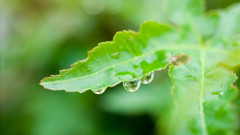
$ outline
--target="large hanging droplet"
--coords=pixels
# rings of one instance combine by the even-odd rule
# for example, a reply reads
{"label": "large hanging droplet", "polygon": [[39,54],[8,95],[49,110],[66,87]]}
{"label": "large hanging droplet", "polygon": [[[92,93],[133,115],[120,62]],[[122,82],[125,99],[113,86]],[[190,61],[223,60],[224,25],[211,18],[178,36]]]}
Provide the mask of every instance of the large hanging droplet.
{"label": "large hanging droplet", "polygon": [[130,92],[134,92],[139,89],[139,88],[141,84],[141,83],[140,79],[135,79],[137,80],[128,81],[124,81],[123,84],[124,88],[128,91]]}
{"label": "large hanging droplet", "polygon": [[104,89],[100,89],[96,91],[92,91],[96,94],[103,94],[105,92],[106,88],[102,88]]}
{"label": "large hanging droplet", "polygon": [[141,78],[141,82],[144,84],[148,84],[153,80],[154,76],[154,72],[152,72],[146,75]]}

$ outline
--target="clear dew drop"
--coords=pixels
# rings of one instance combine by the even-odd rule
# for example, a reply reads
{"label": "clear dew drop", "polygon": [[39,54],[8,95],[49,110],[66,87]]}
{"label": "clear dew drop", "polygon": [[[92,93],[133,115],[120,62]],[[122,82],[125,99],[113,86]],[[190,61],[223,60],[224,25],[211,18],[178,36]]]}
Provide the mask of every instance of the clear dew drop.
{"label": "clear dew drop", "polygon": [[128,81],[124,81],[123,84],[124,88],[128,91],[130,92],[134,92],[138,90],[141,84],[141,83],[140,79],[135,79],[137,80]]}
{"label": "clear dew drop", "polygon": [[151,81],[152,83],[152,81],[154,77],[154,72],[152,72],[148,74],[141,78],[141,82],[144,84],[149,84]]}
{"label": "clear dew drop", "polygon": [[102,88],[104,89],[100,89],[96,91],[92,91],[96,94],[103,94],[105,92],[106,88]]}

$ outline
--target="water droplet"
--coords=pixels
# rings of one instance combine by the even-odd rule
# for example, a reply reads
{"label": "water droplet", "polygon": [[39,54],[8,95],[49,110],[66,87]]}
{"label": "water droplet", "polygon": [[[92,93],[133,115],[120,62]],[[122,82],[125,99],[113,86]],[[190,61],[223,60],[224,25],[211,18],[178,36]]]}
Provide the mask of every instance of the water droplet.
{"label": "water droplet", "polygon": [[153,80],[154,76],[154,72],[152,72],[148,74],[141,78],[141,82],[144,84],[148,84]]}
{"label": "water droplet", "polygon": [[134,92],[139,89],[139,88],[141,84],[141,83],[140,79],[135,79],[137,80],[129,81],[124,81],[123,84],[124,88],[128,91],[130,92]]}
{"label": "water droplet", "polygon": [[96,94],[103,94],[105,92],[106,88],[103,88],[96,91],[92,91]]}
{"label": "water droplet", "polygon": [[79,93],[83,93],[83,91],[78,91]]}

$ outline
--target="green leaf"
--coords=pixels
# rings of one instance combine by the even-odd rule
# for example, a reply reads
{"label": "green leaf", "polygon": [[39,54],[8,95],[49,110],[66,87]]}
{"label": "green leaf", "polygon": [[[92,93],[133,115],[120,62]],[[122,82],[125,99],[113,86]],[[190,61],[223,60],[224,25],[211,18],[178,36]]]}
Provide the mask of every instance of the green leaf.
{"label": "green leaf", "polygon": [[[176,106],[170,126],[175,130],[169,130],[169,134],[201,134],[205,135],[210,134],[233,134],[236,129],[236,114],[231,102],[234,98],[236,94],[236,90],[232,85],[237,78],[235,74],[227,70],[223,65],[233,66],[240,63],[240,27],[237,22],[240,22],[240,4],[236,5],[224,11],[213,11],[203,16],[201,6],[197,6],[194,1],[187,0],[182,2],[179,7],[174,4],[170,4],[169,13],[174,25],[161,24],[150,21],[143,23],[138,33],[127,31],[118,32],[114,37],[112,41],[101,43],[89,53],[89,57],[85,60],[74,63],[70,69],[61,71],[60,74],[43,79],[41,83],[46,89],[84,92],[90,89],[94,91],[114,86],[123,81],[130,81],[141,77],[153,71],[163,69],[170,65],[169,70],[169,74],[173,83],[172,95]],[[175,62],[182,56],[188,56],[186,61]],[[187,9],[189,5],[193,4],[193,8]],[[180,11],[178,16],[177,11]]]}
{"label": "green leaf", "polygon": [[[168,64],[170,60],[171,56],[167,56],[166,49],[175,50],[174,46],[179,46],[174,42],[180,39],[180,36],[172,29],[168,26],[154,22],[147,22],[142,25],[139,33],[135,33],[131,31],[125,31],[117,33],[114,38],[112,42],[107,42],[101,43],[89,53],[88,59],[78,62],[73,64],[71,69],[67,70],[62,70],[60,75],[50,77],[45,79],[41,81],[41,85],[45,86],[45,88],[57,90],[63,89],[67,91],[78,91],[82,92],[89,89],[96,90],[105,88],[111,86],[113,86],[123,81],[129,81],[138,78],[151,71],[161,68],[165,68]],[[159,43],[162,43],[162,46],[159,46]]]}
{"label": "green leaf", "polygon": [[174,98],[176,106],[176,114],[175,123],[174,127],[178,130],[171,131],[172,134],[176,134],[179,132],[182,134],[191,134],[195,133],[204,134],[231,134],[236,127],[236,119],[234,110],[230,103],[234,97],[236,93],[236,89],[232,88],[232,83],[236,80],[236,76],[232,73],[221,68],[217,67],[209,67],[205,64],[209,62],[209,58],[208,53],[201,54],[202,59],[200,59],[197,64],[195,61],[190,61],[184,65],[183,64],[176,67],[171,66],[170,70],[169,72],[174,84],[172,91]]}

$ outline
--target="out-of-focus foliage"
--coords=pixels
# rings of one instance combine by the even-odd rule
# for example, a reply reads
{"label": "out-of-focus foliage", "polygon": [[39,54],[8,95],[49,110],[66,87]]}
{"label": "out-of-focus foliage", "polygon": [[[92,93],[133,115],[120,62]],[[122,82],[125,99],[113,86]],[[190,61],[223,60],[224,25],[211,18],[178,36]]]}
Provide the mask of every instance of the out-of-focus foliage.
{"label": "out-of-focus foliage", "polygon": [[[29,134],[38,135],[55,135],[82,134],[90,135],[101,134],[108,135],[112,134],[117,135],[147,134],[162,133],[166,128],[161,121],[166,121],[165,112],[168,112],[172,103],[169,89],[171,83],[165,73],[159,73],[153,83],[146,87],[142,88],[133,95],[122,90],[122,87],[113,88],[103,95],[99,96],[89,92],[83,94],[75,93],[56,92],[45,90],[38,84],[40,79],[50,74],[57,74],[59,69],[69,68],[69,64],[87,57],[87,52],[101,41],[112,40],[113,34],[117,31],[125,29],[137,30],[142,22],[146,20],[163,21],[161,11],[161,2],[158,0],[54,0],[6,0],[1,2],[0,7],[1,16],[0,23],[1,34],[0,47],[1,71],[0,76],[1,98],[1,117],[0,115],[1,126],[0,133],[8,135],[25,135]],[[141,103],[141,96],[149,90],[156,92],[155,98],[146,98],[144,103]],[[132,103],[125,102],[127,97],[121,99],[122,95],[129,95],[128,101]],[[225,5],[219,7],[227,7],[226,3],[218,3],[214,5]],[[165,87],[159,87],[158,81],[162,82]],[[116,91],[123,94],[114,94]],[[112,99],[111,103],[107,102]]]}

